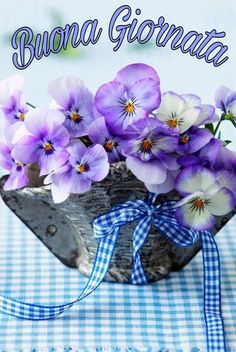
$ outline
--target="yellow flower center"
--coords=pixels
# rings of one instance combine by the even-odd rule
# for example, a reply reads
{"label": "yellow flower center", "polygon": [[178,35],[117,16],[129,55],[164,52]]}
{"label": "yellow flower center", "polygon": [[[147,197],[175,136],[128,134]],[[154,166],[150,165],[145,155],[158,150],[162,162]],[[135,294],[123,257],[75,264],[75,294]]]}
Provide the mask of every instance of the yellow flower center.
{"label": "yellow flower center", "polygon": [[132,101],[128,101],[125,106],[125,111],[129,114],[131,114],[135,112],[135,106],[133,102]]}
{"label": "yellow flower center", "polygon": [[86,165],[84,164],[79,164],[77,167],[77,169],[79,173],[83,173],[86,172]]}
{"label": "yellow flower center", "polygon": [[189,141],[189,137],[186,135],[184,135],[180,137],[180,142],[181,144],[185,144]]}
{"label": "yellow flower center", "polygon": [[23,113],[18,113],[17,117],[18,117],[19,120],[24,121],[25,119],[25,114]]}
{"label": "yellow flower center", "polygon": [[178,121],[175,117],[175,119],[171,119],[167,121],[166,122],[167,126],[172,129],[176,128],[178,125]]}
{"label": "yellow flower center", "polygon": [[200,198],[199,198],[195,200],[194,204],[196,207],[197,208],[202,208],[204,205],[204,201]]}
{"label": "yellow flower center", "polygon": [[48,153],[50,153],[54,151],[54,149],[52,143],[48,143],[50,142],[46,143],[45,143],[43,147],[45,152]]}
{"label": "yellow flower center", "polygon": [[105,150],[109,151],[113,151],[112,150],[114,146],[114,144],[112,140],[109,140],[105,142],[104,146]]}
{"label": "yellow flower center", "polygon": [[190,200],[191,207],[189,208],[193,211],[199,211],[199,215],[203,210],[204,212],[205,204],[208,203],[210,202],[208,201],[205,202],[205,200],[199,197],[194,198],[191,202]]}
{"label": "yellow flower center", "polygon": [[17,171],[21,171],[23,165],[24,164],[20,162],[16,162],[16,167]]}
{"label": "yellow flower center", "polygon": [[142,148],[146,151],[147,151],[151,150],[152,146],[152,144],[150,140],[146,139],[147,140],[143,140],[142,144]]}
{"label": "yellow flower center", "polygon": [[79,122],[81,118],[81,117],[77,112],[73,111],[70,113],[70,116],[71,120],[75,122]]}

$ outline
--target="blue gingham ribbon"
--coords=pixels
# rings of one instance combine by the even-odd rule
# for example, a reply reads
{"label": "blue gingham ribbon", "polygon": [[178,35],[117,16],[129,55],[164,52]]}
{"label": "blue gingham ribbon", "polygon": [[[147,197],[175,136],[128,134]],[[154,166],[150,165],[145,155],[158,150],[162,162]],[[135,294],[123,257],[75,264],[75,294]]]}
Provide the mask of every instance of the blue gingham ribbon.
{"label": "blue gingham ribbon", "polygon": [[78,302],[83,299],[95,290],[103,280],[109,268],[121,226],[135,221],[139,221],[133,233],[133,266],[130,281],[134,284],[147,284],[148,282],[140,258],[140,251],[149,233],[151,226],[155,226],[159,231],[177,246],[191,246],[196,240],[200,239],[202,244],[203,261],[204,271],[204,310],[206,326],[208,352],[225,352],[224,327],[221,312],[220,266],[218,249],[214,239],[211,233],[207,231],[196,231],[188,228],[180,227],[175,218],[175,202],[173,201],[162,204],[155,205],[156,194],[150,192],[147,202],[140,200],[128,201],[121,205],[115,207],[108,212],[98,217],[94,221],[94,235],[99,241],[95,259],[91,275],[86,286],[78,298],[74,302],[56,306],[45,306],[22,302],[4,295],[0,295],[0,312],[20,318],[32,320],[43,320],[57,317]]}

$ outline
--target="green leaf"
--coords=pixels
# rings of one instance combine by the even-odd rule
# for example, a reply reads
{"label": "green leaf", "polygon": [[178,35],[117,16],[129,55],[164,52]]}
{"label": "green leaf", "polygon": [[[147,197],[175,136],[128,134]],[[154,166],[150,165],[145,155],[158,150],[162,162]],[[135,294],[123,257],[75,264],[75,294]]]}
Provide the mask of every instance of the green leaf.
{"label": "green leaf", "polygon": [[224,142],[224,146],[226,146],[231,143],[233,142],[229,140],[225,140]]}
{"label": "green leaf", "polygon": [[87,147],[92,145],[93,144],[89,138],[88,136],[84,136],[79,138]]}
{"label": "green leaf", "polygon": [[206,124],[205,127],[207,129],[214,135],[214,125],[212,124]]}

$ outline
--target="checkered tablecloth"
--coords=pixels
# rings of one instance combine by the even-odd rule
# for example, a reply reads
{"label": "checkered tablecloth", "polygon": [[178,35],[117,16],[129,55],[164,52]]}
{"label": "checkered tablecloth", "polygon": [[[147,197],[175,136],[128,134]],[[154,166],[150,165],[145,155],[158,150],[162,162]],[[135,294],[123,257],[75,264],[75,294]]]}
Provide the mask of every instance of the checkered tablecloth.
{"label": "checkered tablecloth", "polygon": [[[156,283],[145,286],[138,286],[104,283],[90,296],[56,320],[31,322],[0,315],[0,352],[43,352],[108,351],[177,352],[190,352],[205,351],[205,330],[203,314],[203,295],[202,286],[203,274],[201,252],[180,272],[171,273],[167,278]],[[4,204],[0,202],[0,283],[1,291],[8,295],[30,302],[42,304],[59,304],[68,302],[76,298],[87,281],[76,269],[69,269],[59,262],[48,250],[8,209]],[[233,219],[216,237],[221,256],[222,280],[222,305],[226,331],[226,338],[228,351],[236,351],[236,219]]]}

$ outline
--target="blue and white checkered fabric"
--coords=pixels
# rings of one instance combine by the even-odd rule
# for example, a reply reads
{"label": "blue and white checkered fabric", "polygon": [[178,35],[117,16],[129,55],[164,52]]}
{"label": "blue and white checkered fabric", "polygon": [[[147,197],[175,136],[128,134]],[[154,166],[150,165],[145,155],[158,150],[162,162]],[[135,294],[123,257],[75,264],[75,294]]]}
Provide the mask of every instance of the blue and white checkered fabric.
{"label": "blue and white checkered fabric", "polygon": [[5,295],[0,294],[0,312],[14,316],[22,319],[37,320],[44,320],[58,317],[60,315],[73,306],[73,305],[82,300],[96,289],[102,281],[109,267],[112,257],[118,233],[116,228],[109,237],[105,237],[100,240],[98,245],[96,257],[94,263],[93,270],[88,282],[82,292],[77,299],[69,303],[64,304],[56,306],[49,306],[37,305],[16,300],[12,298]]}
{"label": "blue and white checkered fabric", "polygon": [[94,225],[95,236],[99,238],[105,236],[111,236],[122,224],[141,218],[133,234],[133,251],[134,255],[133,270],[131,278],[132,283],[139,284],[146,284],[147,280],[144,273],[139,255],[139,251],[144,243],[152,224],[167,237],[178,246],[190,246],[198,239],[202,239],[204,268],[204,311],[206,323],[207,343],[209,352],[225,352],[225,347],[224,328],[221,313],[220,267],[218,251],[216,244],[209,231],[200,232],[184,228],[179,226],[174,215],[175,207],[175,202],[167,202],[163,205],[153,205],[157,195],[150,194],[147,203],[140,201],[127,202],[123,205],[115,207],[113,210],[101,216],[95,220]]}
{"label": "blue and white checkered fabric", "polygon": [[208,335],[207,334],[207,339],[208,349],[212,351],[220,351],[224,349],[225,343],[225,337],[224,328],[222,320],[221,303],[221,291],[220,262],[220,258],[217,246],[213,237],[205,233],[205,235],[201,236],[202,246],[205,249],[201,252],[203,253],[204,275],[204,296],[211,298],[204,301],[204,309]]}
{"label": "blue and white checkered fabric", "polygon": [[[212,281],[210,281],[207,283],[210,285],[212,284]],[[219,347],[218,349],[214,349],[215,351],[220,351]],[[109,237],[106,237],[106,239],[110,239],[111,240],[110,236]],[[89,287],[89,289],[93,289],[93,288]],[[105,256],[107,255],[107,253],[105,253]],[[215,291],[213,290],[213,293],[215,293]],[[181,240],[178,238],[178,241]],[[214,264],[214,260],[213,260],[213,264]],[[165,219],[163,219],[163,222]],[[159,226],[161,225],[159,224]],[[105,252],[107,251],[105,250]],[[122,221],[122,218],[121,221]],[[210,343],[211,343],[211,340]],[[217,345],[220,346],[220,345]],[[212,345],[211,348],[212,348]],[[213,350],[213,349],[210,349]],[[127,213],[127,212],[126,212]],[[109,245],[109,244],[108,244]],[[213,258],[214,259],[214,258]],[[137,261],[138,262],[138,261]],[[50,269],[51,270],[51,269]],[[209,279],[210,280],[210,279]],[[105,285],[105,284],[104,285]],[[209,286],[210,287],[210,286]],[[209,341],[208,341],[209,342]]]}

